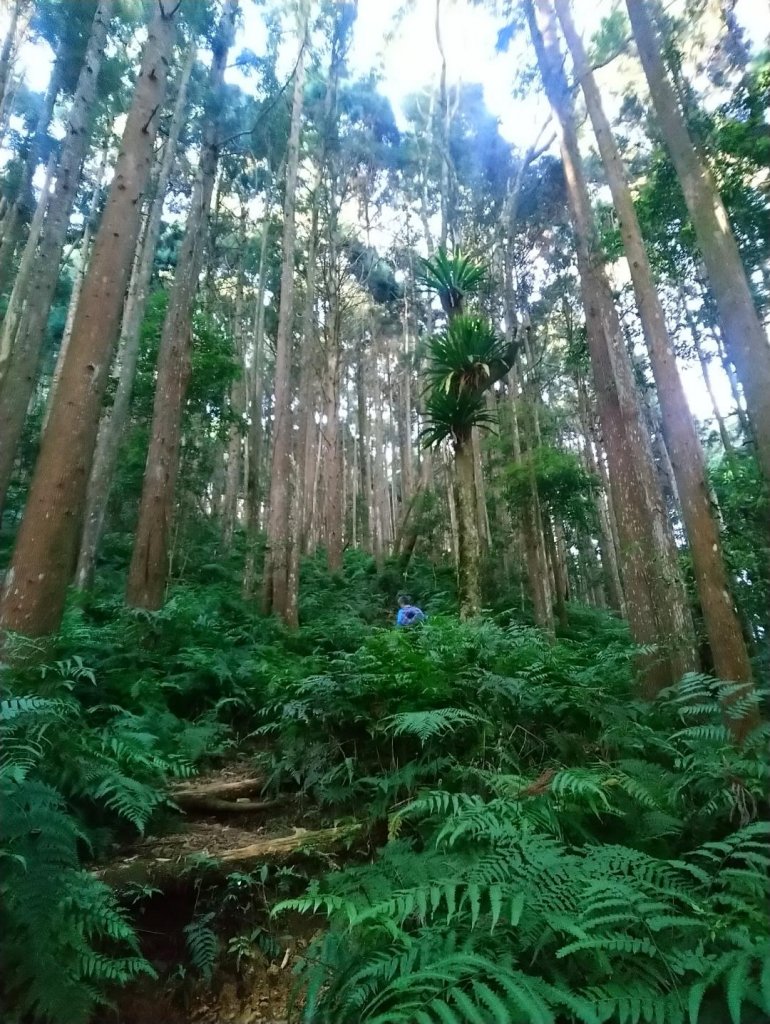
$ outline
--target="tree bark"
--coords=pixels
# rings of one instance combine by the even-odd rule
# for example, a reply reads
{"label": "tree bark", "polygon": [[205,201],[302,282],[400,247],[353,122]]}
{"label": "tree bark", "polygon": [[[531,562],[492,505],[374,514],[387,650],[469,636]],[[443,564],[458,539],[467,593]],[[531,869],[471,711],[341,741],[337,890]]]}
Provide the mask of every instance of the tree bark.
{"label": "tree bark", "polygon": [[689,610],[650,449],[650,442],[643,424],[625,343],[604,267],[601,248],[596,237],[587,186],[578,147],[575,116],[549,0],[526,0],[525,6],[546,92],[557,122],[575,238],[579,273],[600,417],[610,463],[610,477],[618,518],[625,589],[632,632],[637,643],[657,646],[656,656],[644,658],[644,690],[649,696],[678,679],[694,662],[694,644]]}
{"label": "tree bark", "polygon": [[192,316],[207,235],[209,213],[219,156],[219,121],[224,101],[224,78],[229,50],[233,41],[239,0],[227,0],[214,42],[200,161],[164,324],[158,358],[157,379],[150,440],[126,593],[126,602],[133,607],[156,609],[162,606],[168,574],[170,541],[175,509],[175,496],[179,465],[183,408],[191,370]]}
{"label": "tree bark", "polygon": [[296,66],[289,138],[287,148],[282,247],[282,263],[277,334],[274,391],[275,399],[273,444],[263,588],[263,611],[276,614],[288,622],[291,601],[289,591],[290,549],[289,515],[291,502],[292,460],[292,421],[291,402],[292,340],[294,317],[294,257],[296,233],[295,213],[308,41],[309,8],[305,0],[301,11],[299,28],[300,50]]}
{"label": "tree bark", "polygon": [[766,481],[770,481],[770,345],[754,303],[746,273],[728,215],[708,165],[696,149],[661,56],[662,42],[657,36],[646,0],[627,0],[627,7],[637,49],[648,83],[661,131],[677,173],[707,271],[728,353],[735,366],[742,384],[756,441],[758,460]]}
{"label": "tree bark", "polygon": [[45,431],[52,401],[60,380],[74,324],[74,318],[88,267],[92,236],[97,220],[97,213],[108,155],[108,148],[106,144],[99,162],[88,212],[86,216],[80,247],[80,260],[73,284],[64,328],[53,374],[48,399],[48,403],[42,429]]}
{"label": "tree bark", "polygon": [[[8,308],[16,306],[21,314],[16,331],[8,316],[3,326],[3,338],[8,330],[15,334],[11,356],[0,393],[0,435],[3,440],[0,455],[0,509],[4,502],[16,448],[22,433],[27,409],[35,386],[46,325],[58,280],[61,257],[91,134],[91,124],[99,74],[114,0],[100,0],[95,13],[82,68],[78,80],[59,162],[55,189],[47,204],[47,216],[41,232],[39,251],[28,273],[20,272],[14,284]],[[28,243],[33,253],[37,242],[33,225]],[[40,201],[46,209],[45,192]]]}
{"label": "tree bark", "polygon": [[33,636],[54,632],[60,623],[76,557],[88,481],[104,393],[141,218],[141,200],[148,181],[160,109],[165,96],[168,60],[174,43],[176,7],[168,10],[160,5],[150,29],[112,183],[75,319],[69,352],[38,459],[18,537],[0,601],[0,625]]}

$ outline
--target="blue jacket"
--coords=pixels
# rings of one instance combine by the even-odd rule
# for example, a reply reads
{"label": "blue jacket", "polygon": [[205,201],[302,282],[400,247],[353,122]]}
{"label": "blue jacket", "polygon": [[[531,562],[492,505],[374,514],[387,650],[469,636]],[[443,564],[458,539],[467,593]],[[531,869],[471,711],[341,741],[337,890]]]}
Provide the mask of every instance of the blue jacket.
{"label": "blue jacket", "polygon": [[396,623],[397,627],[411,626],[417,623],[426,621],[426,616],[418,607],[409,605],[399,609],[397,616]]}

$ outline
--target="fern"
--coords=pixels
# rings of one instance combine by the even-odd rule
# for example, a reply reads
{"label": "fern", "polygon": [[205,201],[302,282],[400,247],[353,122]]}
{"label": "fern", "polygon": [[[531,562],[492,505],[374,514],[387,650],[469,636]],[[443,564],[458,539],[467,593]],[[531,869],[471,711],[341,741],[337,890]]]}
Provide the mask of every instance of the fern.
{"label": "fern", "polygon": [[187,949],[192,965],[204,980],[211,981],[219,949],[219,939],[210,924],[214,917],[213,911],[196,917],[184,930]]}

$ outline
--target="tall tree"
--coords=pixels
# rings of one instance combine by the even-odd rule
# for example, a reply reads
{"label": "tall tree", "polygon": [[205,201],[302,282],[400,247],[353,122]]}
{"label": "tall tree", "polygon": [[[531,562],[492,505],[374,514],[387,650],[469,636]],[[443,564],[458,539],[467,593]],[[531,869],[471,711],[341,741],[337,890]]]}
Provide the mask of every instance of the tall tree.
{"label": "tall tree", "polygon": [[128,418],[140,348],[141,323],[145,312],[162,220],[162,214],[170,178],[177,155],[179,136],[186,120],[188,85],[198,49],[194,43],[189,46],[186,58],[178,76],[176,98],[154,186],[154,194],[141,242],[141,247],[132,271],[124,310],[117,355],[118,379],[112,406],[102,414],[88,487],[85,517],[75,576],[76,585],[82,589],[91,582],[96,557],[103,532],[108,503],[123,434]]}
{"label": "tall tree", "polygon": [[176,33],[175,18],[180,5],[159,0],[148,35],[110,191],[75,318],[69,350],[28,495],[26,508],[0,599],[0,626],[32,636],[50,633],[58,627],[75,564],[89,476],[104,393],[141,219],[141,202],[149,178],[159,113],[165,98],[168,65]]}
{"label": "tall tree", "polygon": [[171,530],[174,516],[184,400],[191,370],[192,316],[207,235],[208,219],[219,157],[220,125],[224,110],[225,88],[224,78],[228,55],[234,36],[239,0],[227,0],[212,46],[213,56],[209,77],[209,95],[206,108],[200,161],[162,333],[157,370],[157,379],[149,445],[138,518],[126,592],[127,604],[154,610],[162,605],[167,579]]}
{"label": "tall tree", "polygon": [[650,357],[659,397],[665,446],[670,455],[691,554],[696,585],[717,673],[724,679],[747,682],[751,677],[751,669],[737,614],[734,607],[723,559],[718,526],[712,510],[704,456],[689,408],[667,329],[664,311],[656,288],[620,155],[602,104],[600,93],[581,40],[572,20],[569,0],[554,0],[567,43],[572,54],[576,77],[581,84],[618,218],[642,327]]}
{"label": "tall tree", "polygon": [[770,484],[770,344],[753,300],[748,280],[728,214],[707,162],[698,151],[689,131],[686,119],[662,58],[663,42],[656,32],[647,0],[627,0],[627,6],[638,54],[645,73],[661,132],[677,172],[717,306],[720,324],[730,358],[734,363],[743,386],[756,443],[759,462],[766,480]]}
{"label": "tall tree", "polygon": [[[106,44],[113,0],[100,0],[95,13],[89,40],[73,100],[56,174],[55,190],[46,205],[46,217],[36,258],[26,273],[20,270],[16,277],[3,327],[3,341],[7,335],[10,359],[0,385],[0,435],[4,438],[0,454],[0,511],[3,506],[12,468],[15,451],[23,428],[25,416],[36,381],[41,350],[51,305],[58,280],[60,261],[90,139],[92,118],[100,69]],[[27,244],[34,252],[37,241],[32,230]]]}
{"label": "tall tree", "polygon": [[556,120],[573,227],[591,360],[621,544],[622,573],[631,629],[638,643],[657,645],[659,652],[646,666],[645,684],[648,694],[674,682],[694,662],[692,625],[648,437],[643,422],[625,341],[604,267],[579,148],[572,95],[564,71],[553,12],[549,0],[526,0],[525,9],[545,90]]}
{"label": "tall tree", "polygon": [[274,388],[275,404],[266,552],[263,579],[263,609],[278,615],[290,624],[296,624],[294,596],[296,585],[290,578],[291,563],[290,548],[292,532],[290,522],[292,483],[294,472],[292,461],[292,343],[294,319],[294,265],[296,232],[295,211],[307,58],[310,0],[303,0],[299,18],[298,32],[300,48],[295,69],[290,131],[287,148],[282,245],[282,262],[276,347]]}

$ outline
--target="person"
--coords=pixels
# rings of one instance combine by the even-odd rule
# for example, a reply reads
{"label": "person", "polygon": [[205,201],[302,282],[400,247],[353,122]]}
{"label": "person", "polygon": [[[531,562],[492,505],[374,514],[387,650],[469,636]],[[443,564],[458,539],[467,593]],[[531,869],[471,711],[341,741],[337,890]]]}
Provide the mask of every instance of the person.
{"label": "person", "polygon": [[399,609],[397,614],[396,627],[406,627],[421,623],[426,621],[426,616],[419,607],[412,605],[409,597],[405,595],[399,595],[398,600]]}

